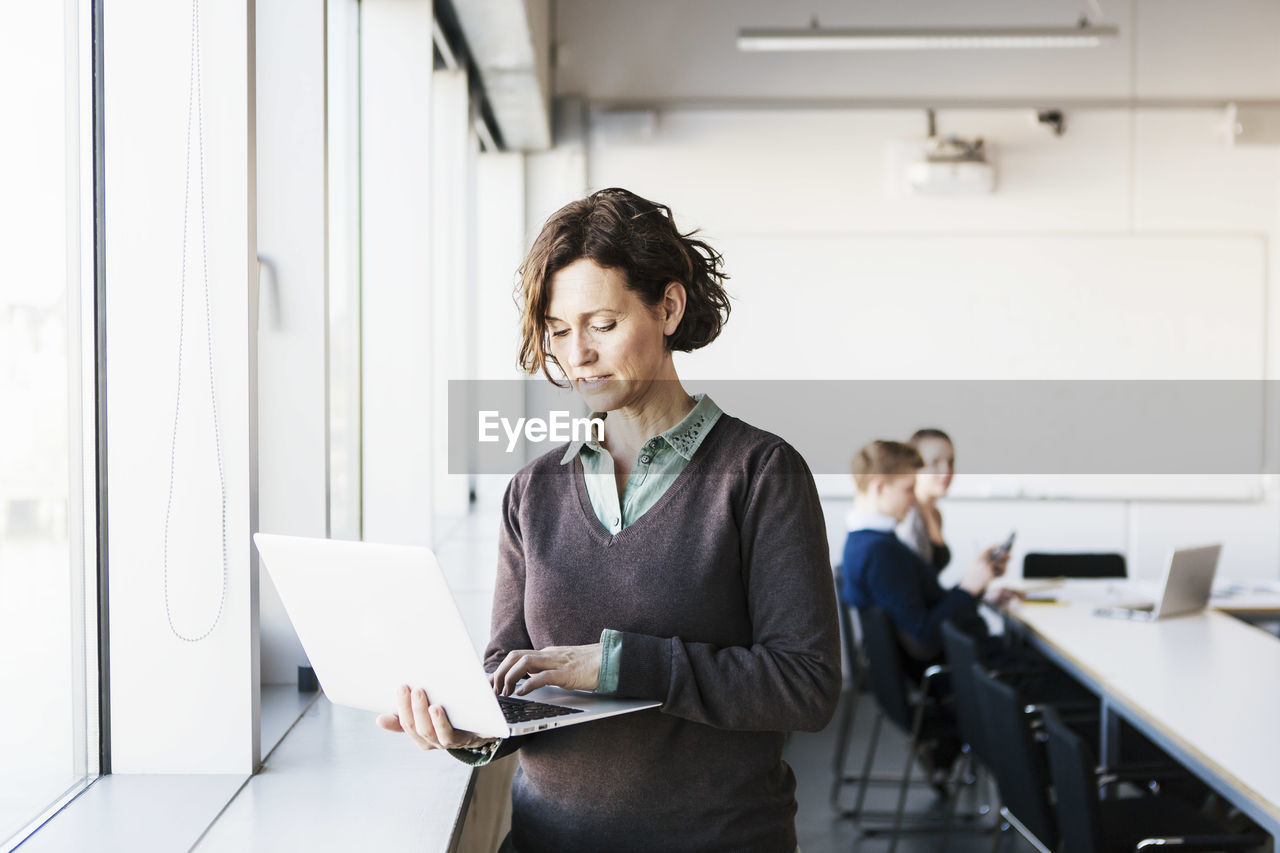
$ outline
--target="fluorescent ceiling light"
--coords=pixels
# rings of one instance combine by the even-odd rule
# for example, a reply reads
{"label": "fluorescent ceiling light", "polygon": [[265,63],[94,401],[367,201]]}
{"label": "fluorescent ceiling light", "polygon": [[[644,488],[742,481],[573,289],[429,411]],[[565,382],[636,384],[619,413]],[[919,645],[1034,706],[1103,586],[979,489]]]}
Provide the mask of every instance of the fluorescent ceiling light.
{"label": "fluorescent ceiling light", "polygon": [[1119,34],[1115,27],[1078,26],[1051,28],[1011,28],[923,29],[919,28],[847,29],[821,28],[793,29],[741,29],[737,41],[738,50],[747,51],[801,51],[951,49],[1026,49],[1095,47]]}

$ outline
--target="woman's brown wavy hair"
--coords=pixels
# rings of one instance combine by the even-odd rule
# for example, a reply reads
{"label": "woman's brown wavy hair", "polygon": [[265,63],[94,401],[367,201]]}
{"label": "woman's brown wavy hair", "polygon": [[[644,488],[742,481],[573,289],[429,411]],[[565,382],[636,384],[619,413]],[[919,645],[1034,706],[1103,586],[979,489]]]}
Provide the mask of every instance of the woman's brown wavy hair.
{"label": "woman's brown wavy hair", "polygon": [[732,309],[723,282],[729,277],[722,272],[723,257],[706,243],[678,230],[670,208],[620,188],[607,188],[563,207],[546,221],[520,267],[516,296],[521,312],[521,342],[518,365],[529,375],[541,370],[550,381],[559,384],[547,366],[556,363],[548,351],[547,316],[551,279],[556,273],[579,259],[588,258],[601,266],[622,271],[629,288],[651,307],[659,305],[670,282],[680,282],[687,293],[685,312],[676,331],[665,339],[669,351],[690,352],[711,343],[719,334]]}

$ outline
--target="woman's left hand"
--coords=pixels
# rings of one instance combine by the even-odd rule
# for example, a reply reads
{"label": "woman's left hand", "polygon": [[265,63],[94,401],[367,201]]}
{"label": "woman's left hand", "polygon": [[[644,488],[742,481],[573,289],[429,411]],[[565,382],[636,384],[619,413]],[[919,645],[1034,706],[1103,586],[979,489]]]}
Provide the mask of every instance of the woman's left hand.
{"label": "woman's left hand", "polygon": [[[489,678],[496,693],[502,695],[522,695],[543,686],[552,685],[567,689],[590,691],[595,690],[598,684],[602,652],[601,644],[597,643],[583,646],[553,646],[538,650],[512,650]],[[516,687],[519,680],[527,676],[528,680]]]}

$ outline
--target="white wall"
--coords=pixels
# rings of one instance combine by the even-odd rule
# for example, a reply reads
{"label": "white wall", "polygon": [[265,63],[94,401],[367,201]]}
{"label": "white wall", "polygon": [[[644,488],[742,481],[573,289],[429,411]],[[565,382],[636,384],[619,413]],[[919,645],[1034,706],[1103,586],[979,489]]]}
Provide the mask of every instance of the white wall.
{"label": "white wall", "polygon": [[[682,375],[721,379],[769,377],[932,378],[955,375],[955,364],[983,365],[982,377],[1277,377],[1274,348],[1276,291],[1275,242],[1280,182],[1280,151],[1275,147],[1226,147],[1215,130],[1220,114],[1210,109],[1071,110],[1061,139],[1031,122],[1025,110],[939,110],[939,130],[986,137],[999,171],[997,192],[987,198],[906,198],[886,189],[886,163],[895,140],[924,134],[919,111],[745,110],[679,108],[641,116],[589,110],[584,137],[529,159],[530,219],[537,220],[585,190],[618,184],[671,205],[682,229],[698,227],[713,246],[739,249],[726,257],[730,291],[740,296],[724,337],[704,353],[681,358]],[[960,563],[1017,527],[1019,551],[1117,549],[1129,554],[1134,575],[1155,575],[1171,545],[1223,540],[1223,575],[1265,577],[1280,576],[1280,504],[1271,488],[1261,501],[1050,501],[950,502],[945,511]],[[1044,339],[1059,341],[1052,358],[1029,362],[1017,357],[1018,333],[964,335],[964,329],[989,326],[963,299],[948,302],[923,336],[911,318],[932,311],[918,296],[938,292],[940,271],[917,261],[893,264],[894,251],[954,246],[973,263],[989,262],[993,280],[1017,281],[1003,261],[1016,256],[1072,265],[1033,247],[1072,242],[1096,262],[1074,273],[1094,311],[1034,311]],[[850,317],[849,280],[836,273],[850,264],[833,252],[827,277],[809,252],[816,246],[856,248],[882,261],[879,271],[893,287],[862,286],[879,302],[876,323]],[[1173,245],[1205,262],[1179,298],[1158,274]],[[847,499],[831,498],[827,504],[833,557],[838,558]],[[1240,265],[1199,256],[1218,240],[1234,242],[1249,259]],[[1159,334],[1183,327],[1158,348],[1123,340],[1126,334]],[[1119,300],[1137,284],[1154,288],[1163,302]],[[1123,361],[1111,375],[1096,363],[1098,346]],[[1036,271],[1026,270],[1027,305],[1036,306]],[[777,300],[802,293],[807,304],[780,310]],[[587,179],[576,185],[571,164],[584,159]],[[883,356],[872,363],[847,357],[854,350]],[[962,284],[975,278],[972,266],[957,277]],[[933,346],[946,325],[946,346]],[[775,274],[760,281],[761,267]]]}
{"label": "white wall", "polygon": [[[205,187],[201,199],[197,137],[187,146],[188,73],[192,40],[190,5],[125,0],[113,4],[105,18],[105,100],[106,270],[111,719],[114,773],[251,772],[257,763],[258,663],[255,587],[250,535],[255,523],[252,297],[255,277],[253,2],[204,5],[200,22]],[[190,199],[180,415],[176,416],[185,175],[190,175]],[[176,631],[205,639],[189,643],[172,633],[165,608],[164,527],[170,497],[167,597]],[[208,313],[205,308],[200,210],[207,213]],[[170,458],[175,420],[179,443]],[[210,391],[217,400],[215,432]],[[206,339],[206,319],[212,323],[212,341]]]}

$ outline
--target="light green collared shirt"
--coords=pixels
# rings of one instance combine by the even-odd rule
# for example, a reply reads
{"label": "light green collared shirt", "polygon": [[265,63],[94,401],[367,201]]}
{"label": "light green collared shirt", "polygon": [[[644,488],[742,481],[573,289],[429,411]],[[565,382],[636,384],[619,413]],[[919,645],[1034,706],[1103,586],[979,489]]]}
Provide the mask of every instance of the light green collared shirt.
{"label": "light green collared shirt", "polygon": [[[598,519],[612,534],[616,534],[639,518],[659,500],[691,460],[708,433],[724,412],[706,395],[693,395],[697,403],[687,416],[674,426],[649,440],[643,445],[627,482],[621,503],[618,498],[613,457],[595,439],[574,441],[567,449],[561,461],[562,465],[571,463],[574,458],[581,457],[589,500]],[[611,694],[617,691],[621,648],[621,633],[612,629],[603,629],[601,637],[602,657],[596,693]],[[450,753],[466,763],[478,766],[490,763],[502,741],[494,741],[486,746],[473,749],[450,749]],[[606,418],[606,414],[593,413],[592,418]]]}
{"label": "light green collared shirt", "polygon": [[[589,500],[597,517],[610,533],[616,534],[640,517],[657,502],[687,465],[709,431],[722,414],[721,410],[707,395],[695,395],[696,404],[686,417],[669,429],[651,438],[642,446],[628,479],[620,503],[617,491],[613,456],[594,438],[580,439],[570,444],[561,460],[561,465],[568,464],[576,457],[581,457]],[[593,413],[590,417],[607,421],[607,413]]]}
{"label": "light green collared shirt", "polygon": [[[610,533],[616,535],[655,505],[687,465],[708,433],[723,413],[707,395],[695,395],[696,404],[686,417],[669,429],[649,439],[641,448],[619,502],[613,456],[593,438],[576,440],[568,447],[560,464],[570,464],[574,458],[581,458],[588,497],[596,516]],[[606,629],[601,634],[602,656],[599,681],[595,692],[609,694],[616,692],[622,637],[616,630]],[[592,418],[607,418],[607,414],[593,413]]]}

